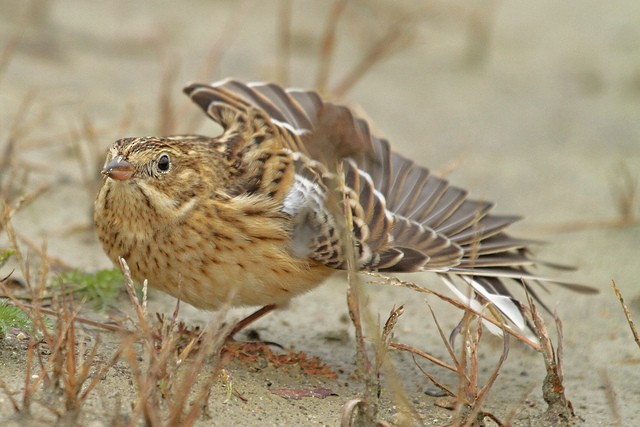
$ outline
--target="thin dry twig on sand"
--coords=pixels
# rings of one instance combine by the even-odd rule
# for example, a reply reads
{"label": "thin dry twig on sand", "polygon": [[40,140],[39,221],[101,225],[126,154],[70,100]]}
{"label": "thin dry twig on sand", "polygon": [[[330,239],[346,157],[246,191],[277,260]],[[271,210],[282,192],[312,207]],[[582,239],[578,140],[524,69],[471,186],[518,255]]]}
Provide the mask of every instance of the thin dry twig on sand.
{"label": "thin dry twig on sand", "polygon": [[336,98],[342,97],[375,66],[388,56],[401,50],[408,47],[411,43],[414,37],[413,32],[413,25],[418,14],[412,13],[408,13],[398,19],[389,26],[382,36],[372,43],[361,58],[352,68],[347,71],[339,82],[332,87],[329,92]]}
{"label": "thin dry twig on sand", "polygon": [[607,368],[603,367],[604,368],[599,369],[599,375],[604,388],[605,395],[610,408],[611,414],[611,425],[616,426],[622,427],[623,426],[618,403],[617,397],[610,379]]}
{"label": "thin dry twig on sand", "polygon": [[[0,54],[0,85],[3,78],[7,69],[8,69],[17,47],[22,40],[22,33],[18,32],[10,37],[10,39],[4,45]],[[25,28],[22,25],[21,28]]]}
{"label": "thin dry twig on sand", "polygon": [[[40,306],[40,305],[26,303],[14,296],[8,288],[4,287],[4,283],[0,282],[0,287],[3,291],[3,297],[7,297],[11,300],[10,305],[20,308],[23,312],[37,310],[44,314],[51,316],[55,316],[59,313],[56,310]],[[83,316],[76,315],[73,319],[75,322],[107,331],[123,333],[129,333],[132,332],[128,329],[114,324],[97,321]]]}
{"label": "thin dry twig on sand", "polygon": [[171,135],[177,133],[177,126],[180,119],[176,114],[173,98],[174,90],[178,78],[178,74],[179,67],[174,56],[168,53],[163,59],[163,64],[160,82],[159,98],[158,103],[159,111],[157,116],[158,120],[156,128],[159,135]]}
{"label": "thin dry twig on sand", "polygon": [[[32,304],[22,303],[2,281],[0,286],[5,296],[29,318],[31,326],[28,336],[30,341],[27,350],[25,369],[25,378],[20,405],[12,397],[11,402],[17,416],[25,422],[33,419],[32,403],[37,403],[50,413],[55,416],[55,422],[61,425],[77,425],[80,421],[82,411],[90,395],[105,375],[119,359],[119,350],[115,352],[106,362],[100,362],[98,356],[101,341],[97,336],[89,349],[85,343],[89,337],[83,334],[82,340],[76,328],[79,310],[75,305],[72,295],[63,291],[52,298],[53,308],[48,310],[42,307],[41,297],[44,293],[49,273],[45,245],[41,249],[42,259],[37,283],[33,283],[28,259],[23,256],[17,243],[13,229],[5,216],[5,227],[22,271],[26,287],[31,296]],[[61,399],[53,399],[41,397],[42,393],[60,394]],[[2,388],[9,394],[8,386],[2,382]],[[49,320],[47,313],[54,319],[53,326]],[[54,420],[43,421],[51,424]],[[35,370],[38,374],[32,375]]]}
{"label": "thin dry twig on sand", "polygon": [[[132,419],[143,419],[150,426],[169,425],[192,426],[206,410],[212,386],[217,379],[222,368],[219,355],[230,327],[219,327],[226,312],[222,310],[205,329],[194,335],[177,323],[179,300],[169,321],[163,316],[159,317],[160,323],[158,327],[154,327],[147,321],[146,301],[140,302],[135,292],[129,268],[125,260],[120,260],[128,295],[136,314],[137,333],[124,340],[122,346],[123,357],[129,363],[133,377],[139,389],[138,399],[134,402]],[[138,340],[142,342],[143,358],[147,362],[141,363],[135,344]]]}
{"label": "thin dry twig on sand", "polygon": [[[137,299],[128,267],[124,261],[125,285],[136,314],[133,331],[120,327],[113,327],[80,317],[72,295],[64,290],[51,298],[52,309],[42,307],[41,297],[45,292],[49,271],[45,246],[41,247],[42,260],[38,274],[32,274],[30,260],[21,253],[10,219],[11,210],[5,206],[2,218],[5,232],[14,250],[14,255],[31,296],[31,304],[23,303],[0,281],[0,288],[12,303],[25,313],[33,326],[28,335],[31,341],[27,349],[24,382],[20,399],[13,398],[14,393],[4,381],[0,380],[0,389],[4,390],[17,417],[28,425],[32,420],[46,424],[83,425],[90,411],[85,410],[87,401],[96,394],[98,385],[119,360],[126,360],[131,368],[132,376],[138,387],[138,397],[128,416],[133,426],[142,419],[149,425],[193,425],[206,410],[213,383],[217,380],[220,371],[219,352],[228,331],[218,326],[223,320],[216,317],[210,326],[198,334],[194,334],[176,321],[178,306],[169,322],[162,318],[159,327],[152,326],[146,319],[146,299],[141,302]],[[122,342],[109,357],[105,355],[99,337],[95,337],[90,345],[86,344],[88,336],[81,335],[77,324],[86,324],[121,333]],[[122,413],[118,410],[115,415],[107,415],[115,425],[122,425]],[[61,398],[52,400],[49,393],[57,393]],[[140,343],[143,350],[144,364],[140,359]],[[34,403],[39,405],[46,412],[33,408]],[[48,316],[54,319],[53,326],[49,323]]]}
{"label": "thin dry twig on sand", "polygon": [[343,409],[343,421],[345,417],[345,411],[358,409],[353,418],[353,412],[348,415],[349,424],[357,427],[369,425],[374,425],[377,419],[380,390],[379,376],[373,370],[366,348],[362,323],[362,286],[356,265],[355,250],[355,244],[353,238],[353,220],[346,197],[344,175],[339,162],[337,168],[338,173],[336,186],[337,194],[343,195],[342,199],[334,198],[335,204],[335,209],[343,209],[343,215],[337,218],[344,218],[345,222],[342,232],[347,242],[345,246],[348,278],[347,301],[349,314],[355,329],[356,347],[356,360],[358,370],[364,381],[364,390],[362,399],[358,399],[358,403],[354,405],[347,404]]}
{"label": "thin dry twig on sand", "polygon": [[336,42],[336,38],[338,24],[345,10],[349,0],[335,0],[327,18],[323,34],[321,41],[318,59],[318,68],[316,78],[315,87],[320,93],[324,93],[327,89]]}
{"label": "thin dry twig on sand", "polygon": [[279,0],[278,10],[276,22],[277,44],[276,59],[276,81],[285,87],[290,84],[291,55],[292,39],[292,33],[291,35],[293,9],[292,4],[292,0]]}
{"label": "thin dry twig on sand", "polygon": [[35,253],[37,253],[49,266],[58,271],[71,271],[75,268],[69,264],[65,261],[60,258],[47,253],[44,253],[41,249],[37,244],[27,237],[21,234],[16,232],[17,239]]}
{"label": "thin dry twig on sand", "polygon": [[12,123],[8,128],[5,145],[0,156],[0,193],[5,202],[9,202],[19,194],[23,194],[26,178],[28,172],[21,168],[16,167],[19,161],[16,155],[19,151],[17,148],[18,142],[23,135],[30,129],[29,113],[32,109],[35,102],[35,97],[32,93],[28,93],[22,100]]}
{"label": "thin dry twig on sand", "polygon": [[394,277],[385,276],[381,274],[368,272],[367,275],[375,278],[368,283],[398,287],[402,287],[408,289],[421,293],[434,296],[452,306],[469,314],[480,318],[484,321],[492,324],[503,331],[503,332],[512,336],[537,351],[541,351],[539,344],[523,335],[514,329],[499,321],[492,315],[488,315],[482,312],[477,311],[462,302],[430,289],[421,287],[413,283]]}
{"label": "thin dry twig on sand", "polygon": [[618,184],[612,184],[612,192],[617,205],[620,216],[622,221],[626,221],[630,224],[638,223],[639,219],[637,213],[638,197],[639,193],[640,181],[637,174],[634,175],[629,167],[625,162],[619,169],[620,172]]}
{"label": "thin dry twig on sand", "polygon": [[376,371],[384,373],[386,386],[389,391],[393,401],[394,405],[398,410],[396,416],[399,420],[403,420],[402,424],[412,425],[423,421],[411,401],[396,369],[389,356],[393,335],[392,333],[400,317],[404,312],[404,306],[397,307],[393,306],[383,328],[376,328],[375,331],[379,334],[374,341],[375,347],[375,352]]}
{"label": "thin dry twig on sand", "polygon": [[[200,69],[196,74],[196,81],[215,81],[214,77],[218,74],[217,70],[225,54],[232,45],[234,40],[240,33],[238,30],[246,16],[252,2],[248,0],[243,0],[235,2],[236,7],[226,21],[220,32],[214,41],[205,57]],[[191,102],[184,102],[177,115],[177,123],[186,123],[180,129],[181,132],[193,133],[204,119],[202,115],[194,110]]]}
{"label": "thin dry twig on sand", "polygon": [[453,407],[456,411],[453,421],[453,425],[468,426],[482,425],[483,419],[488,417],[498,424],[503,425],[493,414],[482,411],[482,406],[495,382],[508,355],[510,346],[509,335],[503,333],[503,350],[491,374],[482,386],[479,385],[479,350],[482,333],[482,322],[480,316],[470,315],[465,315],[462,327],[462,342],[461,355],[457,356],[454,349],[445,334],[431,306],[427,300],[427,304],[442,341],[454,363],[454,367],[440,361],[437,365],[445,367],[457,373],[458,385],[456,392],[439,382],[421,366],[417,365],[423,374],[437,387],[450,396],[455,397],[455,403]]}
{"label": "thin dry twig on sand", "polygon": [[[35,190],[20,197],[15,200],[12,205],[9,205],[9,201],[5,199],[0,199],[0,211],[2,216],[0,218],[0,232],[10,227],[13,238],[16,236],[15,230],[9,224],[12,217],[19,211],[30,204],[50,189],[50,184],[43,184]],[[15,243],[17,246],[17,239]]]}
{"label": "thin dry twig on sand", "polygon": [[622,228],[640,225],[640,217],[638,214],[637,209],[639,194],[640,180],[637,175],[634,175],[626,164],[617,169],[620,175],[616,175],[616,182],[611,184],[611,192],[618,211],[618,217],[609,219],[584,220],[572,221],[571,222],[536,228],[535,232],[550,233],[559,233],[574,232],[586,230],[597,229]]}
{"label": "thin dry twig on sand", "polygon": [[640,349],[640,336],[631,317],[629,310],[625,303],[622,295],[620,291],[613,279],[611,284],[616,297],[620,303],[625,316],[632,333],[635,341]]}
{"label": "thin dry twig on sand", "polygon": [[466,67],[473,68],[477,68],[485,64],[489,57],[492,39],[492,32],[496,15],[497,3],[498,2],[491,0],[469,5],[464,12],[464,21],[467,37],[466,39],[467,43],[463,60]]}
{"label": "thin dry twig on sand", "polygon": [[525,388],[520,397],[513,406],[511,410],[507,414],[503,420],[504,426],[511,426],[513,423],[513,421],[522,409],[524,406],[528,404],[527,400],[529,395],[533,392],[537,385],[536,383],[532,382],[529,386]]}
{"label": "thin dry twig on sand", "polygon": [[[411,425],[422,422],[421,417],[412,405],[399,377],[388,357],[392,336],[392,332],[399,318],[403,314],[404,307],[393,307],[382,329],[378,327],[374,328],[375,335],[373,340],[374,348],[374,357],[373,362],[370,366],[370,371],[363,373],[365,384],[365,391],[362,398],[351,399],[343,405],[340,427],[377,425],[382,426],[388,426],[392,425],[378,418],[378,410],[381,390],[380,385],[380,374],[384,372],[388,389],[395,405],[399,410],[395,417],[402,420],[402,425],[407,424]],[[365,352],[364,358],[369,359]],[[367,348],[362,348],[363,353]],[[361,323],[357,326],[361,328]]]}
{"label": "thin dry twig on sand", "polygon": [[571,423],[577,418],[572,403],[566,398],[563,380],[563,373],[562,369],[563,355],[563,335],[562,324],[557,314],[553,315],[557,331],[557,350],[553,345],[549,337],[544,320],[538,311],[531,295],[527,291],[526,295],[533,322],[535,331],[540,342],[540,352],[542,353],[546,370],[546,375],[542,385],[543,397],[548,406],[545,414],[546,420],[554,425],[557,423]]}
{"label": "thin dry twig on sand", "polygon": [[[418,419],[417,412],[413,409],[387,356],[392,335],[392,331],[403,311],[403,307],[393,309],[381,330],[368,309],[363,303],[363,289],[359,273],[356,267],[355,248],[353,238],[353,220],[345,190],[344,175],[338,162],[335,200],[341,200],[341,203],[333,203],[336,209],[342,209],[342,215],[337,217],[344,218],[343,232],[347,243],[345,246],[348,278],[347,303],[350,316],[355,328],[356,344],[356,358],[358,371],[364,381],[364,389],[362,397],[348,402],[343,406],[341,425],[352,426],[362,426],[385,425],[378,417],[381,392],[381,371],[385,371],[392,393],[392,397],[399,408],[403,416]],[[362,323],[363,319],[369,330],[373,331],[373,361],[369,356],[365,342]],[[342,199],[336,198],[342,194]]]}
{"label": "thin dry twig on sand", "polygon": [[[40,360],[40,370],[45,376],[45,384],[60,384],[64,394],[64,411],[60,417],[62,422],[74,424],[78,422],[80,417],[83,406],[94,389],[120,357],[120,351],[116,350],[106,363],[100,363],[97,356],[101,343],[99,336],[95,338],[93,345],[88,351],[83,340],[79,340],[75,325],[78,309],[74,305],[72,294],[61,299],[56,318],[55,334],[47,334],[45,325],[40,326],[44,331],[44,342],[51,353],[46,363]],[[52,371],[51,377],[46,373]]]}

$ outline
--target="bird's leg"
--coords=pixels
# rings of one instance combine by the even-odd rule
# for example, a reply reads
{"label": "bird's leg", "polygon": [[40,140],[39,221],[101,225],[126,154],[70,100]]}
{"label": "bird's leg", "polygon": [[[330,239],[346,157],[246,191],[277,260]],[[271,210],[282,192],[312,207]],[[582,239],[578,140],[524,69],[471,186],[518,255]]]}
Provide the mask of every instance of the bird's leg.
{"label": "bird's leg", "polygon": [[269,304],[259,309],[236,323],[235,325],[226,337],[227,341],[233,340],[236,333],[237,333],[255,321],[262,317],[266,314],[272,311],[277,307],[273,304]]}
{"label": "bird's leg", "polygon": [[228,362],[236,358],[251,360],[255,360],[256,356],[271,359],[275,357],[269,346],[275,346],[282,349],[282,346],[274,342],[256,341],[251,341],[247,342],[241,341],[237,341],[233,336],[266,314],[274,310],[276,306],[271,304],[263,307],[237,322],[227,335],[225,341],[222,351],[223,359]]}

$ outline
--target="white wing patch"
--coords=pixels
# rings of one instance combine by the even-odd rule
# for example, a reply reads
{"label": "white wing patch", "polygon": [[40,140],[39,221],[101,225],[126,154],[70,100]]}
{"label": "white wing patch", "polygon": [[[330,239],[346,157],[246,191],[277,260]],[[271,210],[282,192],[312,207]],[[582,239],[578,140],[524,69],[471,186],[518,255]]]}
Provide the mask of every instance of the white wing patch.
{"label": "white wing patch", "polygon": [[313,258],[313,254],[316,249],[318,239],[321,237],[324,226],[328,221],[327,213],[323,218],[325,194],[321,187],[303,176],[296,175],[295,180],[284,200],[282,211],[292,217],[294,226],[292,232],[291,245],[291,249],[294,255],[301,258]]}

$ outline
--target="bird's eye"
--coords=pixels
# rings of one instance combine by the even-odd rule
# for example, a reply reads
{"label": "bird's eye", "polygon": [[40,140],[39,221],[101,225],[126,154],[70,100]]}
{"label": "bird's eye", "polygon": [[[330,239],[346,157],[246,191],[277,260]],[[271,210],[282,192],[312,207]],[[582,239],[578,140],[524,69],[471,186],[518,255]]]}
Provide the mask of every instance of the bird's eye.
{"label": "bird's eye", "polygon": [[158,168],[161,172],[165,172],[169,171],[170,167],[170,160],[168,155],[167,154],[163,154],[159,157],[157,166]]}

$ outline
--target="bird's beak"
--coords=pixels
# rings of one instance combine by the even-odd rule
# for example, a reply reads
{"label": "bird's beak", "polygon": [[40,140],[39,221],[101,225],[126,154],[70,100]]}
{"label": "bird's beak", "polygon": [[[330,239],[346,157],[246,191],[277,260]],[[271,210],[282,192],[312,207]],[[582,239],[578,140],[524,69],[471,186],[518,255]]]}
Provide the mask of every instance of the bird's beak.
{"label": "bird's beak", "polygon": [[132,178],[135,170],[132,164],[124,160],[123,156],[120,155],[115,157],[103,168],[101,172],[103,175],[115,180],[121,181],[128,180]]}

